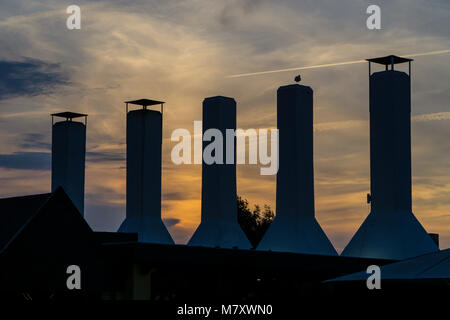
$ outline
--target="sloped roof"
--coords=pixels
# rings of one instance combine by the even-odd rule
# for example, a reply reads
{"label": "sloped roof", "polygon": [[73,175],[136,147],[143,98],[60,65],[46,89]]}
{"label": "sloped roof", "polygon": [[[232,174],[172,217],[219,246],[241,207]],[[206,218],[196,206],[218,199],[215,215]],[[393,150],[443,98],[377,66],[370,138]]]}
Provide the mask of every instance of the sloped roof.
{"label": "sloped roof", "polygon": [[0,252],[2,252],[14,238],[32,218],[33,216],[37,214],[42,206],[51,198],[52,194],[50,193],[43,194],[39,194],[0,199]]}
{"label": "sloped roof", "polygon": [[62,117],[62,118],[71,119],[81,117],[85,117],[88,115],[86,114],[77,113],[66,111],[68,112],[64,112],[56,113],[51,114],[51,116]]}
{"label": "sloped roof", "polygon": [[394,55],[389,55],[387,56],[374,58],[368,59],[365,60],[367,61],[384,65],[390,65],[391,63],[396,64],[408,62],[413,61],[413,59],[401,57]]}
{"label": "sloped roof", "polygon": [[0,255],[15,240],[40,213],[46,211],[42,208],[56,204],[69,204],[70,206],[77,214],[91,231],[92,231],[89,226],[80,215],[78,211],[69,198],[62,187],[58,187],[53,193],[48,193],[15,197],[0,199]]}
{"label": "sloped roof", "polygon": [[[423,255],[417,257],[386,265],[381,267],[381,279],[388,280],[439,279],[450,279],[450,249],[440,251]],[[330,280],[326,282],[351,281],[365,281],[369,277],[365,270],[361,272],[355,273]]]}
{"label": "sloped roof", "polygon": [[125,101],[125,103],[130,104],[145,106],[150,106],[160,104],[164,104],[165,102],[160,101],[156,100],[146,99],[139,99],[137,100]]}

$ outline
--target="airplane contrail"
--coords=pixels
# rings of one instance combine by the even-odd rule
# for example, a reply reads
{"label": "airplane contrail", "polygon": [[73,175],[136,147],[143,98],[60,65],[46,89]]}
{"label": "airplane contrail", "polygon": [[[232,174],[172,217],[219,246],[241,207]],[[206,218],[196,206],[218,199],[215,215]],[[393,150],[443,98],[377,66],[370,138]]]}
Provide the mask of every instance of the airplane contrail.
{"label": "airplane contrail", "polygon": [[[227,76],[226,78],[237,78],[250,76],[254,76],[266,74],[285,72],[292,71],[311,69],[322,68],[328,67],[345,65],[361,63],[368,62],[365,60],[355,60],[343,62],[333,63],[317,65],[298,67],[289,68],[283,69],[272,70],[257,72],[237,74]],[[405,55],[400,56],[407,57],[412,57],[432,55],[442,54],[446,53],[450,53],[450,48],[445,50],[433,51],[422,53],[409,54]]]}

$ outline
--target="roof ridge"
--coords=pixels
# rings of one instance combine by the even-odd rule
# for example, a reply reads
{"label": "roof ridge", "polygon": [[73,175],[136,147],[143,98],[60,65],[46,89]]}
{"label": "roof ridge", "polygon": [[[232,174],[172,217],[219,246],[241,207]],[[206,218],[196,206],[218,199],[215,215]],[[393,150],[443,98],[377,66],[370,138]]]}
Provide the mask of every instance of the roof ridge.
{"label": "roof ridge", "polygon": [[[51,199],[52,199],[55,193],[45,193],[39,195],[50,195],[44,202],[43,204],[39,206],[37,210],[32,214],[30,216],[19,228],[11,237],[0,250],[0,254],[2,254],[5,250],[18,236],[29,224],[49,201]],[[18,197],[12,197],[15,198],[20,198]],[[8,199],[13,199],[11,198],[5,198]]]}

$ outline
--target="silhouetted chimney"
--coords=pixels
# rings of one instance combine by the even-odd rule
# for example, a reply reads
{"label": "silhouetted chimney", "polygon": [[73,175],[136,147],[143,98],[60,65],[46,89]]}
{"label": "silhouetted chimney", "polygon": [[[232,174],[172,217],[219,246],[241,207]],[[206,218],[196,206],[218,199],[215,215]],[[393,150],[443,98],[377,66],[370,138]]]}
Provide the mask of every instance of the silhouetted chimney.
{"label": "silhouetted chimney", "polygon": [[[126,102],[127,124],[127,172],[126,195],[126,217],[118,231],[121,232],[138,233],[139,242],[175,244],[161,218],[161,163],[162,141],[162,118],[164,102],[145,99]],[[129,104],[142,106],[142,109],[128,111]],[[161,105],[161,111],[146,109],[153,105]]]}
{"label": "silhouetted chimney", "polygon": [[[204,158],[202,164],[202,194],[201,223],[187,245],[230,248],[235,247],[242,249],[250,249],[251,245],[239,224],[237,218],[236,170],[235,162],[232,164],[226,164],[227,154],[225,139],[223,140],[223,164],[214,163],[210,164],[205,163]],[[220,131],[223,137],[226,137],[226,129],[236,129],[236,103],[234,99],[220,96],[206,98],[203,102],[203,135],[207,129],[216,129]],[[210,142],[203,141],[203,151]],[[234,150],[234,160],[237,158]],[[234,149],[236,145],[236,139],[234,142]]]}
{"label": "silhouetted chimney", "polygon": [[[371,212],[342,253],[341,255],[374,258],[403,259],[439,250],[412,212],[411,185],[411,109],[410,75],[393,69],[395,64],[408,62],[410,71],[412,59],[392,56],[369,59],[370,95],[370,162],[371,184]],[[385,71],[371,73],[371,62],[384,65]]]}
{"label": "silhouetted chimney", "polygon": [[279,131],[279,169],[277,174],[276,195],[276,216],[259,245],[257,250],[267,250],[314,254],[337,255],[337,253],[315,218],[314,201],[313,141],[313,90],[307,86],[294,84],[280,87],[277,92],[277,124]]}
{"label": "silhouetted chimney", "polygon": [[[61,186],[72,201],[80,213],[84,216],[84,195],[85,173],[86,126],[87,124],[87,115],[78,113],[68,112],[51,114],[52,120],[52,192]],[[74,121],[72,120],[80,117],[84,117],[85,123]],[[55,117],[66,119],[63,121],[54,122]]]}

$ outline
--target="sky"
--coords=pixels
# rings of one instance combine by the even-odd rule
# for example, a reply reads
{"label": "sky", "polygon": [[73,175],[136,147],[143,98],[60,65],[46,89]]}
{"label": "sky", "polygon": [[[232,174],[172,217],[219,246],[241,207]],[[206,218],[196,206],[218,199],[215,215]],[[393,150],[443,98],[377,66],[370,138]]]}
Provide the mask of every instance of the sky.
{"label": "sky", "polygon": [[[147,98],[165,101],[162,188],[162,214],[164,221],[176,243],[186,243],[200,222],[201,194],[201,165],[174,165],[169,155],[176,143],[169,140],[173,129],[184,128],[193,132],[193,122],[201,119],[201,105],[205,97],[220,95],[232,97],[237,101],[237,128],[276,128],[276,91],[279,86],[292,83],[297,71],[284,72],[237,78],[228,75],[358,60],[391,54],[402,55],[450,49],[450,3],[446,0],[416,0],[376,1],[381,9],[381,30],[368,30],[366,8],[374,2],[356,0],[328,1],[211,0],[117,1],[3,0],[0,6],[0,197],[50,192],[51,113],[65,111],[88,113],[86,171],[85,218],[94,230],[116,231],[125,216],[125,100]],[[302,84],[311,86],[314,91],[314,149],[316,217],[338,252],[344,248],[370,211],[365,198],[369,190],[368,68],[365,63],[301,70]],[[413,212],[428,232],[440,234],[441,248],[450,247],[450,53],[415,57],[412,67],[412,144]],[[275,209],[275,176],[260,176],[258,165],[238,165],[237,170],[238,194],[249,200],[250,204],[268,204]],[[68,30],[66,7],[75,3],[81,7],[81,30]]]}

